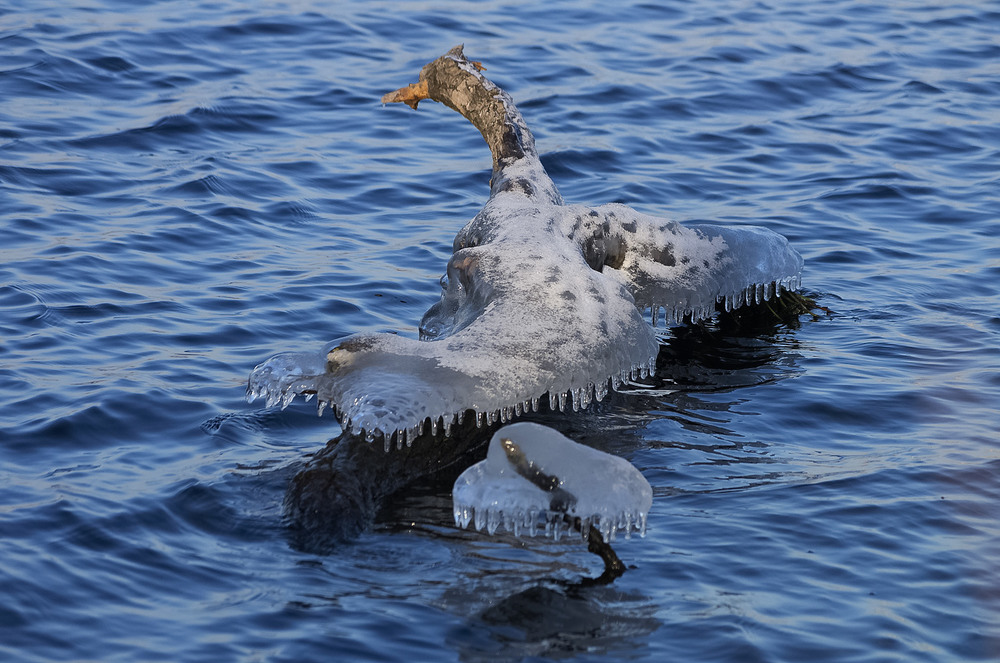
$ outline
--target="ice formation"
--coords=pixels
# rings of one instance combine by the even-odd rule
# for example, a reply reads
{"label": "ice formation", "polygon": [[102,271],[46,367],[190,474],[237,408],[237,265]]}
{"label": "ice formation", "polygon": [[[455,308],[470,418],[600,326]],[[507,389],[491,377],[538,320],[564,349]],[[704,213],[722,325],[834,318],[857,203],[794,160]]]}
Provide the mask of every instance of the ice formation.
{"label": "ice formation", "polygon": [[502,427],[492,437],[486,459],[469,467],[456,480],[453,490],[453,505],[456,524],[464,528],[473,522],[477,530],[485,530],[492,534],[501,526],[517,535],[536,535],[540,533],[557,538],[574,529],[573,522],[578,517],[580,533],[586,539],[590,527],[598,529],[605,540],[613,540],[619,531],[629,537],[634,530],[644,535],[647,516],[652,503],[652,488],[639,471],[625,460],[577,443],[550,428],[535,423],[521,422]]}
{"label": "ice formation", "polygon": [[505,422],[538,407],[543,397],[553,409],[582,409],[628,379],[646,375],[653,367],[659,344],[643,313],[667,325],[709,317],[720,303],[728,309],[771,298],[783,288],[797,288],[803,260],[782,236],[763,228],[689,225],[645,215],[617,203],[593,207],[565,204],[540,162],[530,131],[508,94],[486,79],[458,47],[425,67],[421,73],[424,97],[443,102],[473,121],[491,148],[494,164],[490,196],[483,209],[458,233],[442,284],[441,298],[422,318],[419,340],[388,334],[362,334],[349,337],[320,352],[279,354],[254,368],[247,387],[248,400],[264,397],[268,405],[287,405],[297,395],[316,396],[320,413],[330,407],[348,432],[402,446],[426,430],[446,433],[469,412],[481,423]]}

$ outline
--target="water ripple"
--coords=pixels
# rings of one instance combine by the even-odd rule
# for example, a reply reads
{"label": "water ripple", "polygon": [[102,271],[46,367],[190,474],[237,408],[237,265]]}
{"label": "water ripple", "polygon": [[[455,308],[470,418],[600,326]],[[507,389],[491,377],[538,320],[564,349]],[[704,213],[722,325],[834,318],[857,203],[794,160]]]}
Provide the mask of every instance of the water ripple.
{"label": "water ripple", "polygon": [[[998,238],[1000,150],[997,10],[986,6],[870,3],[632,3],[612,10],[590,3],[401,5],[391,2],[250,6],[227,2],[132,5],[99,0],[86,6],[19,1],[0,11],[0,219],[0,542],[0,658],[15,660],[277,659],[470,660],[565,657],[587,660],[789,660],[991,660],[1000,649],[996,584],[998,473]],[[687,220],[763,224],[787,235],[806,258],[805,287],[832,313],[791,328],[764,325],[738,332],[720,325],[665,335],[657,379],[630,387],[576,418],[542,418],[585,442],[629,458],[651,481],[656,495],[647,538],[623,543],[619,553],[635,567],[610,588],[581,587],[579,577],[596,574],[595,561],[577,544],[481,537],[452,527],[449,474],[427,478],[388,504],[375,530],[326,558],[293,551],[280,514],[284,490],[296,467],[340,429],[307,405],[272,413],[243,403],[245,375],[263,356],[373,329],[410,334],[432,301],[455,233],[488,195],[490,158],[477,131],[445,108],[380,108],[380,94],[411,81],[427,59],[460,42],[514,96],[535,131],[544,164],[570,202],[624,202],[649,213]]]}

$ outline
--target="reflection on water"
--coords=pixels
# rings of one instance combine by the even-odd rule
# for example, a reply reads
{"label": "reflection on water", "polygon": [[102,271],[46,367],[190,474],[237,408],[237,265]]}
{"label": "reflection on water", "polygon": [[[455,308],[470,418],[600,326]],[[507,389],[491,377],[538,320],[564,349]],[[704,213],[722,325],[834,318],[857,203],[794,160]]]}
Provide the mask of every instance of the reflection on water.
{"label": "reflection on water", "polygon": [[[614,658],[624,652],[634,652],[643,648],[642,642],[661,625],[655,617],[655,602],[635,592],[623,592],[611,586],[583,586],[549,581],[533,585],[496,601],[476,613],[465,631],[450,635],[448,644],[456,649],[463,661],[496,660],[496,657],[509,658],[537,657],[547,659],[571,658],[581,654]],[[494,588],[479,586],[479,592],[488,592]]]}

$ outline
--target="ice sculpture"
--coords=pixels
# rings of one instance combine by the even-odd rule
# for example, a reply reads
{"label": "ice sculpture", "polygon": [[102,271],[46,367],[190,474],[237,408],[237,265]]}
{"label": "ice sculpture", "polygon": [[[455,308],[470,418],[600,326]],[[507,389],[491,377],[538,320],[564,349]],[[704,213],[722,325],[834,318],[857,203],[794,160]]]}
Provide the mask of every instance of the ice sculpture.
{"label": "ice sculpture", "polygon": [[543,534],[556,538],[575,529],[586,539],[591,528],[597,529],[605,540],[613,540],[620,531],[628,538],[634,530],[644,535],[647,515],[652,503],[651,486],[636,468],[623,459],[580,444],[543,425],[523,421],[501,428],[492,436],[486,459],[469,467],[456,480],[453,490],[453,505],[456,524],[463,528],[474,522],[475,528],[493,534],[501,526],[517,535]]}
{"label": "ice sculpture", "polygon": [[388,334],[357,334],[319,352],[279,354],[256,367],[249,378],[247,397],[285,406],[297,395],[317,398],[320,414],[329,406],[349,433],[401,447],[426,431],[447,434],[470,413],[478,424],[504,422],[539,407],[542,397],[552,409],[583,408],[625,380],[651,371],[659,343],[642,313],[669,325],[712,315],[718,304],[729,308],[770,299],[783,288],[796,289],[803,261],[783,237],[763,228],[687,225],[645,215],[617,203],[593,207],[565,204],[540,162],[531,133],[509,95],[483,76],[480,64],[467,60],[460,45],[422,68],[418,83],[389,94],[382,101],[407,103],[415,108],[422,98],[444,103],[471,121],[483,135],[494,157],[490,196],[483,209],[458,233],[442,284],[441,298],[422,318],[419,340]]}

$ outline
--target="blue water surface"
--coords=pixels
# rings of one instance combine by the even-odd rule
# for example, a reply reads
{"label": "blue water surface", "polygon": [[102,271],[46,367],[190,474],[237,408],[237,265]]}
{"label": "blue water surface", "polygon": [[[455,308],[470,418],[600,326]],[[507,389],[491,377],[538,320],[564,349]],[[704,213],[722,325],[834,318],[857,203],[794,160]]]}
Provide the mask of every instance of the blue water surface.
{"label": "blue water surface", "polygon": [[[156,2],[14,0],[0,7],[0,657],[12,661],[461,661],[543,659],[682,661],[989,661],[1000,659],[1000,9],[997,3],[863,2],[853,0],[550,2]],[[785,234],[805,257],[804,288],[832,313],[752,335],[666,333],[659,379],[553,423],[574,437],[630,459],[655,487],[648,535],[617,547],[632,569],[610,586],[582,586],[601,566],[578,542],[490,537],[453,526],[449,482],[427,479],[390,498],[370,532],[327,555],[304,552],[290,544],[281,504],[294,469],[340,431],[334,420],[301,403],[279,412],[244,403],[245,376],[275,351],[317,349],[332,338],[375,329],[414,335],[421,315],[433,302],[454,234],[487,200],[490,156],[475,128],[444,106],[381,107],[380,95],[415,80],[421,66],[458,43],[513,95],[535,133],[543,162],[568,201],[595,204],[619,200],[647,213],[687,220],[763,225]]]}

